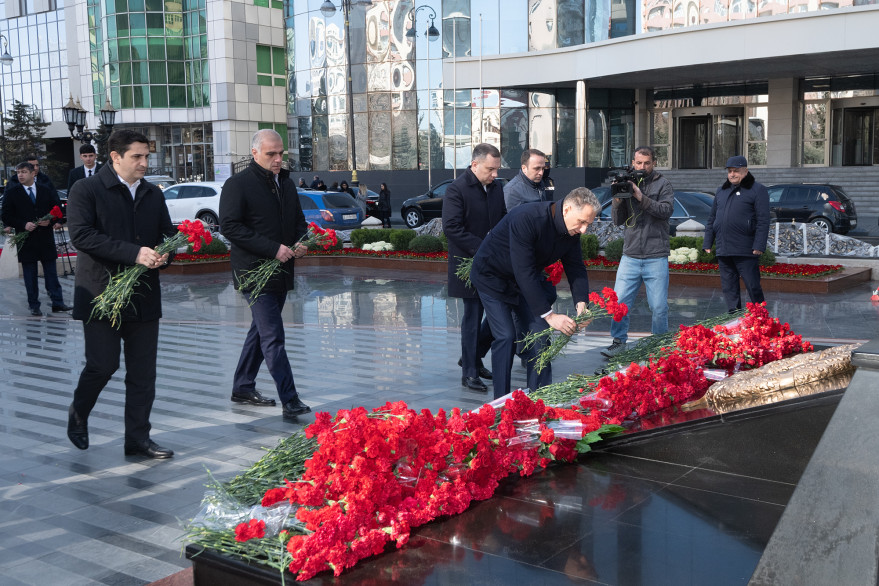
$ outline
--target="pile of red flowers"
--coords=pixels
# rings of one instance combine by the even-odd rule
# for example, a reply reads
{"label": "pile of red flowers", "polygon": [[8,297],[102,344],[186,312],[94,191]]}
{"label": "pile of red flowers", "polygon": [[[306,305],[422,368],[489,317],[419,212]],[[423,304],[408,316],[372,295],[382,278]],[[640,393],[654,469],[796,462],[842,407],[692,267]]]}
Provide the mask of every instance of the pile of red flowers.
{"label": "pile of red flowers", "polygon": [[306,233],[298,242],[310,248],[322,248],[326,250],[336,246],[338,241],[335,230],[321,228],[315,221],[308,224]]}
{"label": "pile of red flowers", "polygon": [[[317,437],[319,448],[305,463],[305,474],[282,487],[267,490],[261,502],[264,507],[290,502],[296,508],[296,519],[305,525],[305,534],[280,533],[279,537],[290,556],[289,570],[302,581],[330,568],[337,575],[363,558],[381,553],[390,540],[400,547],[407,543],[412,529],[436,518],[463,512],[473,501],[491,498],[501,479],[515,473],[526,476],[554,461],[570,462],[606,433],[621,430],[616,424],[701,397],[711,383],[705,376],[702,367],[752,368],[793,353],[811,350],[811,345],[768,314],[764,305],[748,305],[748,314],[736,323],[710,329],[700,326],[681,328],[676,345],[645,365],[632,364],[625,370],[600,379],[576,405],[568,408],[549,407],[517,390],[499,408],[490,404],[463,414],[459,409],[415,412],[402,402],[389,403],[371,412],[362,407],[339,411],[335,417],[321,412],[305,431],[308,438]],[[265,536],[265,522],[253,519],[238,525],[234,533],[238,542]],[[626,309],[612,295],[589,297],[611,314]]]}
{"label": "pile of red flowers", "polygon": [[[360,559],[381,553],[389,540],[401,547],[408,541],[411,529],[441,516],[459,514],[475,500],[491,498],[501,479],[514,472],[526,476],[554,460],[571,461],[578,455],[578,440],[557,436],[552,426],[564,420],[566,429],[575,427],[577,439],[602,427],[598,417],[578,408],[560,409],[545,406],[542,401],[533,401],[519,390],[498,410],[487,404],[477,411],[463,413],[455,407],[449,415],[440,409],[435,415],[424,409],[419,414],[402,402],[390,403],[369,413],[363,407],[339,411],[335,418],[320,412],[305,434],[318,437],[320,447],[306,463],[306,473],[296,481],[266,492],[261,505],[269,506],[286,500],[299,506],[296,519],[306,524],[307,535],[288,536],[287,548],[293,559],[288,567],[301,581],[330,568],[337,575]],[[235,534],[240,541],[262,536],[263,528],[257,520],[239,524]],[[526,425],[533,430],[526,438],[521,431]],[[587,442],[581,440],[580,451],[588,450]]]}
{"label": "pile of red flowers", "polygon": [[[844,269],[843,265],[804,265],[788,263],[777,263],[770,266],[760,266],[761,275],[770,277],[805,278],[815,278],[835,273]],[[685,264],[669,263],[669,270],[675,272],[710,273],[719,273],[719,268],[717,263],[691,262]],[[587,267],[614,269],[619,266],[619,262],[609,260],[603,256],[592,259],[588,259],[584,261]]]}

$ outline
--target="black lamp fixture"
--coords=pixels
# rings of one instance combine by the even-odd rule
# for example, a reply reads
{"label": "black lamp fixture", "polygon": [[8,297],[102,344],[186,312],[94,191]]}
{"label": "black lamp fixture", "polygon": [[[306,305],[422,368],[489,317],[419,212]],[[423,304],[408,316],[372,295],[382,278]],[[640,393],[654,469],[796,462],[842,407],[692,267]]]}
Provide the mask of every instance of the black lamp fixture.
{"label": "black lamp fixture", "polygon": [[[62,109],[64,120],[67,124],[72,138],[83,143],[91,143],[100,139],[100,133],[97,131],[86,130],[86,120],[87,112],[82,106],[78,100],[74,102],[71,94],[68,102]],[[100,111],[100,118],[102,123],[106,130],[107,135],[111,134],[117,112],[107,98],[104,106]]]}
{"label": "black lamp fixture", "polygon": [[[6,157],[5,125],[4,104],[2,94],[2,83],[0,83],[0,141],[2,145],[2,164],[0,175],[0,186],[4,185],[7,176]],[[5,66],[11,66],[15,60],[8,51],[8,38],[4,35],[0,34],[0,42],[2,42],[3,50],[2,55],[0,55],[0,63]]]}
{"label": "black lamp fixture", "polygon": [[440,36],[440,32],[435,26],[436,11],[428,5],[424,5],[414,9],[409,13],[409,17],[412,22],[412,26],[407,30],[406,35],[409,39],[415,39],[417,34],[416,31],[416,18],[419,11],[426,9],[430,12],[430,24],[427,30],[427,37],[429,41],[436,41]]}
{"label": "black lamp fixture", "polygon": [[[430,96],[431,89],[430,84],[430,68],[429,64],[430,56],[430,42],[436,41],[440,36],[440,32],[435,26],[434,22],[437,15],[434,9],[426,5],[422,5],[409,12],[409,19],[413,22],[405,35],[411,42],[415,43],[417,35],[417,13],[424,9],[429,11],[430,24],[426,32],[428,40],[427,53],[428,66],[426,67],[428,96]],[[428,123],[427,136],[427,160],[428,182],[428,190],[432,185],[432,162],[431,160],[432,148],[430,116],[430,99],[428,99],[427,108],[427,119]]]}

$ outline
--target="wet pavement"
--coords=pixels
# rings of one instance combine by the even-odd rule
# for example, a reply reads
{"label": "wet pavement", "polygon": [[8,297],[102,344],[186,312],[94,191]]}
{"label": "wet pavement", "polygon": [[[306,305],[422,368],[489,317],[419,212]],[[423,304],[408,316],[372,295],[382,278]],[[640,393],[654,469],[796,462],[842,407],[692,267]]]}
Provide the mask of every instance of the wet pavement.
{"label": "wet pavement", "polygon": [[[60,313],[37,319],[28,316],[23,284],[17,279],[0,280],[0,355],[3,361],[0,388],[0,580],[4,584],[148,584],[191,565],[181,554],[182,521],[197,513],[208,471],[222,481],[250,465],[281,438],[309,423],[314,415],[303,416],[299,425],[283,421],[279,409],[233,405],[229,400],[231,378],[250,319],[244,300],[232,289],[228,273],[191,276],[166,274],[162,280],[165,316],[160,329],[157,394],[152,416],[153,440],[176,451],[171,461],[149,461],[122,455],[123,367],[107,385],[89,421],[91,447],[82,453],[71,445],[65,435],[67,408],[84,358],[81,325]],[[463,567],[451,562],[459,558],[477,560],[488,583],[499,583],[510,571],[490,569],[505,562],[541,583],[682,583],[672,571],[659,582],[649,579],[665,561],[668,567],[703,559],[711,544],[748,554],[719,583],[740,583],[749,576],[772,529],[747,533],[697,515],[699,498],[730,499],[735,505],[756,502],[777,520],[795,483],[795,472],[782,479],[765,478],[765,499],[721,488],[744,480],[737,470],[716,470],[706,461],[651,465],[654,455],[628,455],[610,461],[605,455],[523,481],[509,480],[495,499],[474,505],[474,513],[419,531],[421,541],[400,559],[415,559],[415,583],[455,583]],[[488,396],[460,386],[458,323],[462,305],[445,297],[445,274],[350,268],[298,268],[296,286],[284,311],[288,349],[300,395],[316,412],[402,400],[417,409],[477,408]],[[813,342],[833,343],[874,338],[879,322],[879,309],[871,303],[869,286],[827,295],[789,293],[768,295],[769,310]],[[669,293],[671,326],[717,315],[726,307],[719,291],[710,288],[672,287]],[[554,366],[555,381],[573,372],[590,373],[603,362],[598,351],[609,343],[605,324],[595,323]],[[638,514],[692,521],[677,528],[686,536],[675,547],[628,559],[636,542],[658,545],[668,534],[632,516],[634,504],[650,501]],[[651,316],[642,293],[632,311],[631,331],[648,331]],[[675,478],[701,476],[700,484],[678,489],[689,497],[659,498]],[[509,498],[533,503],[517,513],[499,518],[494,508]],[[583,515],[614,521],[624,532],[596,531]],[[657,475],[626,473],[625,458],[653,468]],[[274,386],[264,368],[257,383],[264,395],[275,396]],[[448,537],[494,524],[501,529],[470,534],[470,544]],[[564,528],[562,542],[528,548],[528,540],[546,540]],[[73,276],[61,278],[67,302],[72,299]],[[570,296],[561,288],[558,310],[571,310]],[[638,477],[621,498],[610,488]],[[514,366],[513,385],[524,385],[524,370]],[[643,565],[618,574],[623,558]],[[542,485],[557,491],[534,505]],[[565,558],[545,555],[551,548],[574,552]],[[396,553],[378,557],[390,568]],[[360,582],[353,572],[338,581]],[[538,491],[526,497],[521,492],[526,486]],[[594,569],[612,566],[618,570],[601,572]],[[612,283],[592,282],[593,289]]]}

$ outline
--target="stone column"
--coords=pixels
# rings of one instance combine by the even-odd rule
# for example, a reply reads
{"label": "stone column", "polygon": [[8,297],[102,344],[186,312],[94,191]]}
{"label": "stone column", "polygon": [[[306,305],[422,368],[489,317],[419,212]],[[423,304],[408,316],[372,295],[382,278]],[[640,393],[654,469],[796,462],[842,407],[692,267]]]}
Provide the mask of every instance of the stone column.
{"label": "stone column", "polygon": [[786,168],[799,166],[798,160],[799,144],[799,107],[798,80],[795,78],[769,79],[769,99],[767,139],[767,167],[777,167]]}

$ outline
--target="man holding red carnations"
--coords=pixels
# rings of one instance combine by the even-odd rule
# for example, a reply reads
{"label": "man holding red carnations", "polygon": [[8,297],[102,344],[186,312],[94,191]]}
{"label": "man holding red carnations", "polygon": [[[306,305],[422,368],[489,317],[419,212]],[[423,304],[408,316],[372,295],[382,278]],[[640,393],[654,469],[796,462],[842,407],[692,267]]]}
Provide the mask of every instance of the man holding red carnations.
{"label": "man holding red carnations", "polygon": [[[222,234],[231,242],[231,262],[235,287],[241,290],[250,305],[252,319],[234,376],[231,398],[232,402],[261,406],[274,406],[276,400],[264,397],[255,387],[255,379],[264,360],[275,383],[283,408],[283,418],[295,420],[297,416],[312,410],[299,399],[285,346],[285,335],[281,313],[288,293],[294,287],[293,272],[294,259],[306,255],[307,247],[299,241],[308,231],[296,187],[287,170],[281,168],[283,145],[280,135],[272,130],[265,129],[254,133],[252,140],[252,162],[246,169],[228,179],[223,187],[220,202],[220,221]],[[241,282],[262,264],[273,259],[279,260],[281,269],[273,272],[258,293]]]}
{"label": "man holding red carnations", "polygon": [[[158,445],[150,437],[150,415],[155,396],[155,389],[159,323],[162,313],[158,269],[168,264],[169,254],[159,254],[154,248],[175,233],[162,191],[156,186],[144,180],[150,152],[148,138],[139,132],[125,129],[115,131],[109,138],[110,163],[105,165],[93,176],[76,182],[69,193],[68,208],[68,226],[71,240],[78,252],[73,318],[83,321],[86,363],[81,373],[68,414],[68,437],[76,447],[83,450],[89,447],[87,420],[101,392],[119,366],[119,357],[124,343],[126,373],[125,382],[125,455],[162,459],[173,457],[173,451]],[[129,302],[125,303],[116,319],[93,314],[94,300],[104,293],[112,279],[137,265],[146,269],[138,279]]]}
{"label": "man holding red carnations", "polygon": [[18,259],[21,264],[30,315],[37,317],[41,316],[39,296],[38,263],[42,263],[46,290],[52,302],[52,312],[61,312],[73,309],[64,303],[61,285],[58,279],[56,265],[57,253],[52,229],[60,228],[60,203],[56,190],[36,181],[37,171],[32,163],[25,161],[16,166],[18,183],[11,183],[6,192],[2,215],[2,221],[5,226],[16,229],[16,237],[7,237],[7,244],[14,240],[18,247]]}

